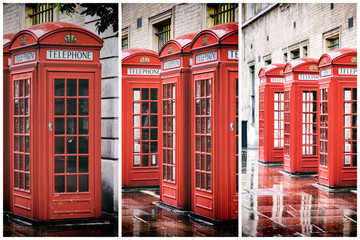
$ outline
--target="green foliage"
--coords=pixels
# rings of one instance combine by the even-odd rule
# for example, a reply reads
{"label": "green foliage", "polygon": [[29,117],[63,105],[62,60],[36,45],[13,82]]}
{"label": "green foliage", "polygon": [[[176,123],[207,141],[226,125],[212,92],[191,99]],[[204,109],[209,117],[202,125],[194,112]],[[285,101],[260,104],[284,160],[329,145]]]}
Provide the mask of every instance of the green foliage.
{"label": "green foliage", "polygon": [[74,9],[76,8],[76,4],[72,3],[53,3],[54,9],[56,9],[56,11],[63,14],[65,13],[67,16],[71,17],[74,15],[72,14],[79,13]]}

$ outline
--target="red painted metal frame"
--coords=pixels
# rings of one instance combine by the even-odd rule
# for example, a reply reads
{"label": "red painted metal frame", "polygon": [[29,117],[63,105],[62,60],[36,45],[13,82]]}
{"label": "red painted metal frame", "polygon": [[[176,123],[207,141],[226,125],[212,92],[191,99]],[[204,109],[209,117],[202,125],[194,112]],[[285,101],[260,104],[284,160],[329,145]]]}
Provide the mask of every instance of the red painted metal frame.
{"label": "red painted metal frame", "polygon": [[280,117],[278,123],[282,126],[277,132],[280,137],[280,146],[276,148],[274,141],[275,129],[274,125],[275,105],[275,94],[278,93],[283,96],[284,88],[284,73],[283,75],[284,64],[271,64],[260,69],[258,76],[260,80],[259,89],[259,162],[267,164],[268,163],[282,163],[284,156],[283,140],[284,132],[283,122],[284,120],[283,114],[284,106],[283,100],[276,101],[276,104],[279,108]]}
{"label": "red painted metal frame", "polygon": [[[202,215],[212,219],[223,220],[237,219],[237,213],[238,193],[236,193],[236,126],[230,131],[230,127],[235,125],[236,121],[236,113],[235,108],[236,100],[235,83],[238,73],[238,59],[228,59],[228,50],[238,50],[238,23],[227,23],[212,27],[199,33],[194,39],[190,47],[193,58],[192,72],[191,95],[191,151],[192,211],[196,214]],[[211,109],[210,114],[205,114],[211,118],[211,133],[207,134],[196,133],[196,124],[195,120],[197,115],[195,99],[202,99],[203,97],[197,97],[196,89],[196,83],[203,80],[211,80]],[[202,148],[205,144],[200,149],[195,146],[201,142],[196,140],[196,135],[201,136],[209,136],[211,139],[211,171],[201,170],[203,169],[196,170],[196,155],[204,152]],[[205,178],[200,179],[196,182],[196,172],[212,175],[210,185],[204,184],[207,188],[202,189],[201,181],[205,180]],[[216,59],[211,59],[207,61],[197,62],[196,55],[216,51]]]}
{"label": "red painted metal frame", "polygon": [[[322,55],[318,63],[320,74],[319,86],[320,92],[327,92],[327,98],[320,102],[328,104],[320,106],[320,111],[324,112],[323,116],[327,116],[327,121],[324,119],[320,134],[320,144],[325,145],[320,148],[320,155],[318,181],[319,183],[328,187],[333,187],[356,186],[357,182],[357,112],[357,95],[355,98],[354,91],[357,87],[357,77],[356,73],[357,65],[357,49],[337,49]],[[350,108],[350,112],[345,114],[345,104],[349,104]],[[349,88],[349,94],[346,98],[351,98],[345,101],[345,92]],[[350,136],[345,136],[345,131],[350,131]],[[348,142],[349,150],[345,149]],[[350,160],[350,164],[344,164]],[[346,69],[345,73],[343,69]]]}
{"label": "red painted metal frame", "polygon": [[10,168],[10,147],[9,143],[10,129],[10,111],[9,107],[10,99],[6,93],[10,93],[10,80],[8,60],[10,56],[9,51],[9,45],[11,40],[16,33],[6,34],[3,37],[3,97],[3,204],[4,210],[10,210],[10,174],[9,176]]}
{"label": "red painted metal frame", "polygon": [[[169,84],[174,84],[175,90],[174,97],[176,110],[175,111],[175,129],[172,130],[175,132],[175,146],[173,146],[175,153],[167,148],[170,146],[162,147],[162,151],[159,151],[160,181],[160,200],[165,203],[173,206],[179,209],[187,210],[191,208],[190,193],[190,118],[189,110],[190,108],[190,90],[191,78],[190,57],[192,56],[190,52],[190,45],[196,34],[188,34],[176,38],[166,42],[159,52],[159,58],[162,64],[161,78],[162,82],[162,89]],[[168,140],[162,136],[168,136],[164,134],[160,134],[161,138],[160,146],[165,146]],[[176,174],[169,179],[174,178],[174,181],[168,180],[169,176],[168,169],[173,168]],[[164,121],[160,121],[160,129],[168,130],[168,126],[164,127],[164,123],[167,124],[164,116]],[[166,67],[166,63],[175,62],[179,60],[179,64],[174,64],[174,66]],[[161,99],[168,99],[170,96],[164,96],[164,91],[161,91]],[[161,104],[163,111],[170,110],[163,104]],[[173,165],[168,165],[169,162],[176,163]],[[169,150],[171,154],[168,154]]]}
{"label": "red painted metal frame", "polygon": [[[312,173],[316,173],[319,158],[318,149],[319,136],[316,134],[319,128],[318,117],[318,111],[315,111],[318,107],[316,100],[319,99],[318,88],[318,79],[317,59],[305,58],[300,58],[287,63],[286,64],[284,69],[285,79],[284,87],[285,97],[285,134],[284,157],[284,163],[283,165],[284,171],[294,174]],[[310,122],[315,121],[312,127],[314,127],[310,136],[313,136],[312,142],[315,147],[313,155],[303,155],[303,140],[304,136],[303,131],[303,118],[305,113],[303,111],[303,105],[309,102],[303,102],[303,93],[310,92],[315,92],[316,99],[312,103],[316,106],[313,108],[316,114],[315,119],[311,119]],[[309,77],[309,75],[315,76],[315,80],[309,80],[299,79]],[[288,95],[291,99],[286,99]],[[308,123],[308,118],[305,119]]]}
{"label": "red painted metal frame", "polygon": [[[14,177],[12,173],[14,168],[14,158],[13,153],[10,159],[10,208],[13,213],[37,220],[63,219],[68,218],[101,217],[101,75],[100,52],[103,42],[101,38],[87,30],[76,25],[65,23],[44,23],[18,32],[11,41],[9,46],[12,59],[10,70],[10,82],[23,79],[30,79],[30,163],[28,172],[30,173],[30,188],[26,192],[14,187]],[[54,147],[53,137],[54,131],[50,128],[50,124],[54,126],[52,109],[53,103],[53,92],[52,77],[61,76],[66,76],[73,78],[78,78],[78,76],[89,76],[88,78],[94,80],[88,85],[93,86],[90,90],[90,100],[89,111],[93,120],[90,124],[89,135],[90,140],[93,144],[89,146],[89,154],[93,158],[92,164],[89,168],[90,179],[89,190],[87,194],[76,192],[71,194],[53,193],[54,171],[53,167]],[[51,60],[46,58],[48,49],[55,50],[77,50],[93,52],[93,59],[88,61],[74,60]],[[35,51],[35,59],[18,63],[14,63],[14,55],[31,51]],[[10,150],[14,153],[14,121],[10,123]],[[77,36],[77,43],[65,43],[64,36],[70,33]],[[8,96],[9,100],[14,98],[14,86],[13,83]],[[10,116],[14,116],[14,102],[10,101]],[[55,202],[58,197],[63,199],[59,202]]]}
{"label": "red painted metal frame", "polygon": [[[141,143],[143,139],[140,137],[139,154],[135,157],[139,156],[139,166],[133,166],[134,154],[134,150],[135,138],[134,134],[133,111],[133,90],[139,89],[142,95],[142,89],[156,89],[157,93],[157,130],[158,128],[157,135],[157,153],[153,154],[158,156],[160,147],[159,143],[161,138],[160,123],[162,120],[162,111],[159,102],[162,101],[160,97],[161,83],[159,74],[161,66],[157,53],[151,50],[143,49],[128,49],[122,51],[122,186],[127,187],[154,185],[159,185],[159,156],[156,166],[153,166],[149,163],[147,167],[142,167],[142,161],[143,152]],[[151,75],[128,74],[129,69],[155,69],[159,71],[155,74]],[[143,130],[142,122],[137,129]],[[138,116],[142,116],[140,112]]]}

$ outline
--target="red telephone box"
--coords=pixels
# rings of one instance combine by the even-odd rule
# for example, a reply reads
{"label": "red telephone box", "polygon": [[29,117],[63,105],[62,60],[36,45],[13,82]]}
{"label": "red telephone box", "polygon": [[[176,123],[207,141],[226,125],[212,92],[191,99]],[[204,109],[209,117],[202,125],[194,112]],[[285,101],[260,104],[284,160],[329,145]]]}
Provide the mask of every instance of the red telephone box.
{"label": "red telephone box", "polygon": [[284,68],[284,64],[271,64],[260,69],[259,74],[260,83],[259,88],[259,162],[266,164],[278,164],[283,162],[284,154],[284,78],[283,70]]}
{"label": "red telephone box", "polygon": [[225,220],[236,219],[238,215],[238,171],[237,167],[238,157],[238,53],[238,23],[233,22],[214,26],[201,32],[195,37],[190,47],[193,57],[191,89],[191,165],[192,195],[192,209],[195,214],[218,220]]}
{"label": "red telephone box", "polygon": [[10,160],[9,162],[10,154],[10,146],[7,137],[10,136],[10,129],[9,108],[9,100],[10,102],[9,96],[5,94],[10,92],[9,87],[9,70],[10,62],[9,45],[11,40],[15,34],[14,33],[10,34],[5,34],[3,37],[3,94],[4,92],[3,99],[3,137],[4,135],[3,144],[3,202],[4,210],[9,210],[10,194],[10,187],[9,189],[10,181],[10,174],[9,176],[10,168]]}
{"label": "red telephone box", "polygon": [[318,63],[320,74],[319,86],[320,94],[320,155],[318,179],[319,183],[328,187],[332,187],[357,186],[357,49],[337,49],[322,55]]}
{"label": "red telephone box", "polygon": [[190,34],[181,36],[166,42],[159,52],[160,60],[162,64],[161,78],[162,84],[162,91],[161,95],[163,114],[163,118],[160,122],[162,132],[161,141],[162,151],[159,152],[160,158],[160,176],[162,176],[160,182],[160,198],[162,202],[173,206],[180,209],[190,209],[190,116],[189,112],[190,106],[190,88],[191,74],[190,57],[192,56],[190,52],[190,45],[193,39],[196,34]]}
{"label": "red telephone box", "polygon": [[44,220],[74,218],[92,218],[101,216],[101,91],[101,67],[99,56],[103,41],[100,37],[81,27],[66,23],[55,22],[37,25],[21,31],[16,34],[9,45],[11,57],[10,76],[10,90],[7,96],[10,100],[10,157],[10,203],[12,213],[36,220]]}
{"label": "red telephone box", "polygon": [[317,67],[317,59],[307,58],[300,58],[286,63],[284,70],[285,77],[284,90],[285,120],[284,127],[285,127],[284,140],[284,162],[283,167],[285,172],[292,174],[308,174],[317,173],[318,159],[318,109],[317,105],[318,99],[318,81],[319,75]]}
{"label": "red telephone box", "polygon": [[159,74],[161,66],[157,53],[151,50],[143,49],[128,49],[122,51],[122,186],[126,187],[152,185],[159,185],[158,146],[159,148],[159,124],[161,117],[161,111],[159,111],[159,96],[161,83]]}

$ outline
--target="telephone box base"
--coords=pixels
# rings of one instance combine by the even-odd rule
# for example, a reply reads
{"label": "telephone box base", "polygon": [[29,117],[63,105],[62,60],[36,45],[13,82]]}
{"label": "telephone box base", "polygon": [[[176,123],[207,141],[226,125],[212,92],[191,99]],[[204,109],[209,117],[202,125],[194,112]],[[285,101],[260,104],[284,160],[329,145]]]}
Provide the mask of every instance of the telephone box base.
{"label": "telephone box base", "polygon": [[317,177],[318,175],[318,173],[316,172],[291,172],[284,170],[280,170],[282,171],[278,171],[281,173],[292,178],[302,178],[313,177]]}
{"label": "telephone box base", "polygon": [[320,183],[316,183],[311,185],[321,190],[325,191],[329,193],[350,193],[357,190],[357,186],[349,186],[343,187],[345,186],[338,187],[334,187],[326,186]]}
{"label": "telephone box base", "polygon": [[278,167],[283,165],[283,161],[281,161],[267,162],[260,160],[258,160],[258,164],[262,166],[271,167]]}
{"label": "telephone box base", "polygon": [[173,213],[177,214],[186,215],[187,215],[191,212],[182,209],[165,203],[160,201],[155,201],[157,202],[153,202],[152,204],[158,207],[166,210]]}

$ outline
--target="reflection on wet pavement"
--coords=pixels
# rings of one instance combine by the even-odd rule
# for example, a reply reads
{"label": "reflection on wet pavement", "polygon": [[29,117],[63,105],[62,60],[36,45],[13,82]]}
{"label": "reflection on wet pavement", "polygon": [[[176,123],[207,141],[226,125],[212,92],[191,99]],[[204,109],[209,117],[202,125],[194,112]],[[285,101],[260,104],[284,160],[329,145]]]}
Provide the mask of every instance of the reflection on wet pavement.
{"label": "reflection on wet pavement", "polygon": [[238,225],[212,226],[208,226],[202,225],[192,222],[188,216],[174,213],[158,207],[151,203],[160,200],[157,197],[140,192],[128,193],[122,193],[122,236],[125,237],[135,236],[133,237],[147,236],[170,237],[207,236],[238,236]]}
{"label": "reflection on wet pavement", "polygon": [[328,193],[311,185],[317,182],[317,177],[297,178],[292,178],[280,173],[281,167],[266,167],[258,164],[258,149],[243,149],[242,154],[242,236],[289,236],[326,237],[356,236],[357,232],[357,193]]}

